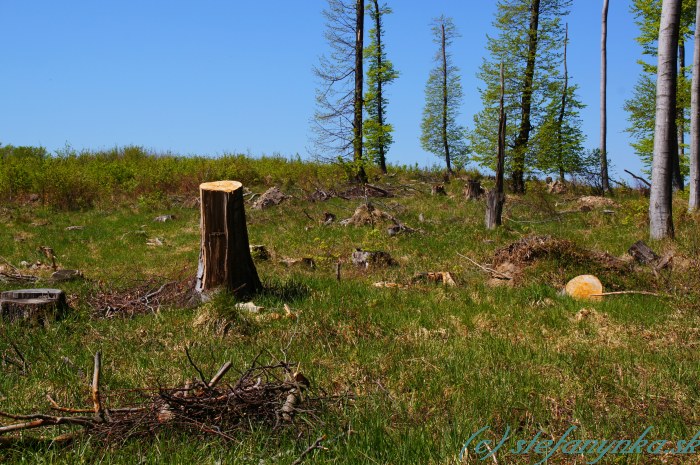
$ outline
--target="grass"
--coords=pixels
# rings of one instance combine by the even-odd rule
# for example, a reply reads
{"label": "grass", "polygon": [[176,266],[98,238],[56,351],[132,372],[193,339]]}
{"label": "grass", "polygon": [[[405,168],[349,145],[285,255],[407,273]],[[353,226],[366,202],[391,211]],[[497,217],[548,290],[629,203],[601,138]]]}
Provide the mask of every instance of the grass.
{"label": "grass", "polygon": [[[493,232],[483,228],[484,204],[461,200],[461,180],[448,185],[449,197],[435,197],[413,172],[378,180],[383,185],[412,185],[417,193],[375,201],[375,205],[423,232],[389,237],[383,227],[321,226],[320,220],[326,210],[346,219],[362,201],[337,199],[313,204],[302,199],[299,178],[286,183],[295,199],[266,211],[247,210],[250,243],[265,244],[273,253],[273,260],[256,263],[267,290],[254,300],[274,313],[287,303],[299,317],[274,319],[229,312],[226,297],[209,305],[233,321],[225,333],[194,322],[208,308],[169,308],[131,318],[97,318],[84,302],[98,282],[121,289],[157,275],[162,281],[195,273],[199,241],[199,209],[186,201],[197,193],[177,190],[177,198],[164,191],[153,203],[120,195],[117,201],[75,211],[17,201],[0,208],[0,255],[12,263],[46,261],[37,247],[52,246],[62,267],[82,269],[88,281],[65,284],[75,308],[68,317],[44,329],[5,324],[0,335],[0,354],[11,352],[10,340],[22,351],[31,368],[25,375],[11,364],[0,364],[0,410],[24,413],[48,410],[44,396],[48,391],[66,405],[90,406],[88,384],[94,351],[103,351],[103,385],[110,390],[181,383],[195,375],[183,352],[187,345],[206,374],[211,374],[228,359],[241,369],[263,348],[279,354],[284,347],[313,384],[335,395],[351,393],[353,399],[328,404],[321,423],[302,428],[300,434],[254,428],[234,443],[164,432],[152,441],[129,441],[109,447],[86,439],[69,448],[22,442],[0,449],[1,463],[152,463],[253,464],[292,463],[320,434],[327,434],[326,450],[305,457],[308,464],[456,464],[465,439],[484,425],[491,425],[487,438],[497,440],[507,427],[517,430],[508,445],[534,436],[539,430],[558,438],[574,423],[577,438],[635,438],[648,426],[654,426],[652,438],[690,439],[700,426],[700,367],[698,323],[697,217],[680,214],[676,222],[678,241],[650,244],[658,251],[673,251],[685,264],[657,277],[642,268],[623,274],[599,270],[607,290],[644,289],[672,294],[670,298],[629,295],[582,303],[558,295],[567,280],[595,265],[551,258],[531,264],[516,287],[488,287],[485,275],[456,254],[460,253],[489,264],[495,250],[530,234],[547,234],[572,241],[581,247],[621,257],[632,242],[647,238],[645,200],[630,192],[619,196],[615,215],[594,211],[567,214],[554,221],[547,212],[575,208],[575,195],[551,196],[532,186],[526,197],[508,199],[506,227]],[[397,267],[361,270],[346,262],[355,246],[388,251],[400,263]],[[454,288],[424,283],[405,289],[375,288],[376,281],[408,283],[414,274],[427,271],[451,271],[460,283]],[[278,262],[283,257],[314,257],[318,268],[286,267]],[[543,457],[499,454],[499,463],[535,463]],[[612,456],[608,463],[655,463],[652,456]],[[174,222],[156,223],[151,220],[164,212],[176,215]],[[344,260],[342,282],[335,281],[335,262]],[[262,178],[248,185],[257,193],[267,188]],[[158,237],[163,246],[147,246],[148,240]],[[65,231],[71,225],[85,226],[83,230]],[[558,453],[560,463],[571,458]]]}

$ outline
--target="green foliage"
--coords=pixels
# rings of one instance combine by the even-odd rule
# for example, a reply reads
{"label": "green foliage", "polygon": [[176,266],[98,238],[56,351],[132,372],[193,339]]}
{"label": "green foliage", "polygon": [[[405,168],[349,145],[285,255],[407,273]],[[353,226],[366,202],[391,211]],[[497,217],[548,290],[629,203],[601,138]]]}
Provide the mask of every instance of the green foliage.
{"label": "green foliage", "polygon": [[561,83],[555,83],[552,93],[554,97],[546,109],[543,120],[531,143],[533,154],[533,167],[538,171],[549,174],[558,174],[561,178],[565,174],[578,174],[589,170],[598,165],[599,161],[591,165],[591,160],[586,159],[583,147],[584,137],[581,128],[580,110],[585,107],[576,96],[577,86],[568,86],[565,110],[560,126],[559,121],[561,114],[562,101],[560,96],[563,92]]}
{"label": "green foliage", "polygon": [[367,90],[364,98],[365,110],[368,116],[363,123],[363,130],[365,141],[364,147],[367,158],[385,168],[386,162],[386,155],[390,146],[393,142],[393,127],[386,122],[386,109],[387,105],[386,86],[392,82],[398,77],[398,73],[394,68],[392,62],[387,59],[384,42],[383,17],[393,11],[385,4],[378,8],[374,1],[370,1],[367,8],[374,27],[370,29],[370,45],[365,48],[364,55],[365,59],[368,63],[367,72]]}
{"label": "green foliage", "polygon": [[[525,90],[524,78],[528,56],[530,33],[531,0],[499,0],[493,24],[498,33],[488,37],[487,45],[488,57],[484,58],[478,76],[484,84],[480,91],[483,109],[474,116],[474,126],[468,135],[473,153],[472,159],[482,166],[494,169],[496,162],[500,92],[500,68],[503,63],[505,78],[505,107],[507,119],[506,136],[506,172],[515,170],[513,149],[523,117],[522,101]],[[524,150],[525,166],[517,168],[526,170],[543,169],[548,170],[557,165],[557,150],[552,151],[551,134],[538,134],[539,130],[551,131],[557,99],[561,100],[562,62],[561,46],[564,42],[563,20],[569,14],[570,0],[541,0],[540,5],[537,49],[532,87],[528,89],[532,92],[530,115],[530,143]],[[565,125],[569,127],[572,140],[576,138],[575,129],[579,124],[576,120],[578,107],[565,115]],[[546,153],[537,150],[546,149]]]}
{"label": "green foliage", "polygon": [[[433,32],[433,40],[439,47],[434,60],[439,64],[430,72],[425,89],[425,103],[421,125],[421,145],[425,150],[445,159],[449,171],[453,161],[457,164],[464,164],[469,151],[466,141],[466,129],[458,124],[459,109],[463,96],[459,69],[453,64],[449,47],[454,39],[459,36],[452,19],[442,16],[434,21]],[[444,49],[443,46],[443,29],[444,31]]]}
{"label": "green foliage", "polygon": [[[629,126],[626,130],[632,137],[631,145],[646,167],[645,172],[650,173],[653,154],[656,92],[656,62],[662,0],[634,0],[630,8],[635,17],[635,21],[639,29],[639,35],[636,39],[642,48],[642,55],[652,61],[638,60],[643,72],[639,77],[633,89],[633,96],[625,102],[624,108],[628,113]],[[691,88],[691,80],[687,75],[688,67],[679,68],[677,94],[677,128],[689,128],[689,119]],[[682,0],[679,48],[692,38],[695,19],[696,4],[694,0]],[[685,153],[680,160],[681,174],[686,177],[689,172],[689,162]]]}

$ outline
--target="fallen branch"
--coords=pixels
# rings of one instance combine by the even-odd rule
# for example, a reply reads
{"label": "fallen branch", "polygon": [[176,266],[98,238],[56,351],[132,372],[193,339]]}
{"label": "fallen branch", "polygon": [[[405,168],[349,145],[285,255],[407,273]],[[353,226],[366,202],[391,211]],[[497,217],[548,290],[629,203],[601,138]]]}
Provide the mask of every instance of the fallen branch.
{"label": "fallen branch", "polygon": [[658,297],[669,297],[671,296],[656,293],[647,291],[615,291],[613,292],[607,292],[595,294],[591,294],[591,296],[601,296],[622,295],[633,294],[642,295],[646,295]]}
{"label": "fallen branch", "polygon": [[639,176],[638,176],[631,172],[625,169],[624,171],[634,178],[635,179],[645,184],[650,188],[651,188],[651,183],[650,183],[645,179]]}
{"label": "fallen branch", "polygon": [[321,444],[326,438],[325,434],[320,437],[299,456],[291,465],[297,465],[301,464],[303,460],[308,454],[317,449],[323,449]]}
{"label": "fallen branch", "polygon": [[501,279],[511,280],[514,278],[506,274],[500,272],[494,269],[482,265],[468,257],[457,252],[457,255],[467,260],[485,272],[495,276]]}

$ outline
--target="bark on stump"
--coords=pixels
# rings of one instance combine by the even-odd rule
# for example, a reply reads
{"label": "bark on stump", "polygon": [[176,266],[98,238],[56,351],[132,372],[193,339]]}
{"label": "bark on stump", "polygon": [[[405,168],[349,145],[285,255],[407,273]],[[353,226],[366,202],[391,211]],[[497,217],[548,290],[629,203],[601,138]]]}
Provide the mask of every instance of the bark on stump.
{"label": "bark on stump", "polygon": [[464,195],[466,200],[472,200],[479,199],[483,195],[484,191],[479,180],[475,180],[469,179],[467,183],[464,188]]}
{"label": "bark on stump", "polygon": [[196,286],[195,290],[200,294],[224,286],[237,296],[251,295],[262,288],[250,251],[244,207],[243,188],[241,183],[234,181],[217,181],[200,184],[201,208],[201,244]]}
{"label": "bark on stump", "polygon": [[505,200],[505,195],[499,192],[495,189],[493,189],[488,192],[487,199],[487,205],[485,223],[487,229],[495,229],[496,227],[501,225],[503,207]]}
{"label": "bark on stump", "polygon": [[4,321],[21,321],[33,324],[48,324],[49,322],[61,317],[68,308],[65,295],[63,291],[58,289],[26,289],[22,290],[7,291],[0,293],[0,315]]}

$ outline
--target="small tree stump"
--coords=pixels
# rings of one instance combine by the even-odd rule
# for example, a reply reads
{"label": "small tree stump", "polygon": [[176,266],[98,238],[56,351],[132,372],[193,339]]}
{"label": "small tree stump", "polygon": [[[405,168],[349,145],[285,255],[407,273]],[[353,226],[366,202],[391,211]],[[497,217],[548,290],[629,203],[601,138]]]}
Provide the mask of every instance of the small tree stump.
{"label": "small tree stump", "polygon": [[482,194],[483,196],[484,190],[481,185],[479,180],[469,179],[466,184],[464,188],[464,193],[465,199],[470,200],[474,200],[480,198]]}
{"label": "small tree stump", "polygon": [[263,288],[258,275],[250,251],[244,208],[243,187],[241,183],[234,181],[217,181],[200,184],[201,208],[201,244],[196,286],[195,290],[201,294],[219,287],[224,286],[237,296],[250,295]]}
{"label": "small tree stump", "polygon": [[22,290],[7,291],[0,294],[0,316],[5,320],[13,322],[18,321],[28,322],[32,324],[45,324],[60,317],[68,308],[65,295],[63,291],[58,289],[24,289]]}
{"label": "small tree stump", "polygon": [[646,244],[640,240],[632,245],[628,250],[628,253],[638,262],[642,264],[650,264],[658,260],[659,256]]}

